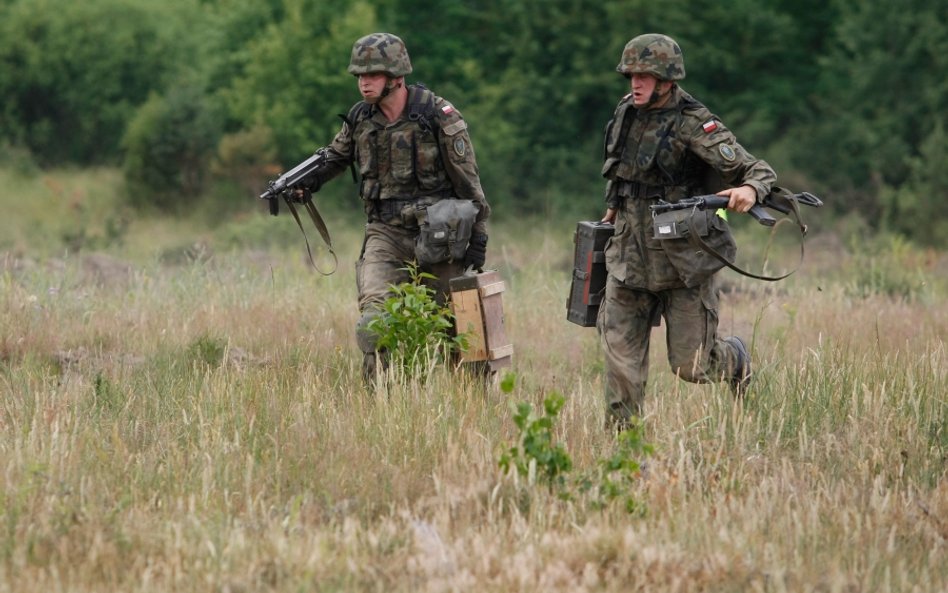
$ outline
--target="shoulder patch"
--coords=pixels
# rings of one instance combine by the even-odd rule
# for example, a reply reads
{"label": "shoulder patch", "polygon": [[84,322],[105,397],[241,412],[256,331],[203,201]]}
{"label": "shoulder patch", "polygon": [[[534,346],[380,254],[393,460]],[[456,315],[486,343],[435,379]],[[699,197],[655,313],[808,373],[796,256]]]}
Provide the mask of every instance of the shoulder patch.
{"label": "shoulder patch", "polygon": [[718,129],[718,122],[714,119],[710,119],[702,125],[702,129],[705,133],[709,134],[713,132]]}
{"label": "shoulder patch", "polygon": [[454,108],[451,104],[447,103],[441,107],[441,110],[443,114],[448,115],[454,112]]}
{"label": "shoulder patch", "polygon": [[467,128],[467,124],[465,120],[461,119],[445,126],[444,125],[442,129],[445,134],[449,136],[452,136],[463,130]]}
{"label": "shoulder patch", "polygon": [[723,143],[719,145],[719,152],[724,159],[728,161],[734,161],[736,157],[736,153],[731,145],[727,143]]}
{"label": "shoulder patch", "polygon": [[463,137],[456,137],[453,143],[453,146],[455,151],[458,156],[463,157],[466,152],[466,144]]}

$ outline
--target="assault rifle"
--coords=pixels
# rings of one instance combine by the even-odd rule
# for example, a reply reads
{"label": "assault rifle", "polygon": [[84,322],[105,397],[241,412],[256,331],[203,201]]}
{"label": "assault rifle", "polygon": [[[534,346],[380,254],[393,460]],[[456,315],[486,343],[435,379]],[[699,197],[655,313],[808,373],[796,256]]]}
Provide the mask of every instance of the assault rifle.
{"label": "assault rifle", "polygon": [[318,151],[286,173],[282,174],[278,179],[269,182],[267,190],[258,197],[268,200],[270,214],[274,216],[278,215],[279,209],[279,199],[282,195],[287,200],[293,199],[289,195],[293,190],[300,189],[304,190],[304,203],[307,201],[305,195],[311,200],[311,193],[308,186],[304,186],[304,182],[314,177],[320,168],[324,165],[326,158],[322,151]]}
{"label": "assault rifle", "polygon": [[[662,239],[685,237],[697,249],[710,255],[728,267],[743,275],[761,280],[772,281],[783,279],[795,272],[796,268],[785,274],[777,276],[767,276],[751,273],[742,269],[729,260],[702,239],[699,232],[690,232],[695,212],[699,210],[715,210],[726,207],[730,201],[728,197],[713,195],[701,195],[683,199],[672,203],[661,200],[650,206],[655,222],[655,238]],[[764,209],[768,208],[792,217],[801,232],[801,243],[800,264],[803,259],[803,239],[807,232],[807,226],[802,222],[798,204],[814,207],[822,207],[822,201],[810,192],[792,193],[785,189],[775,186],[763,201],[755,205],[747,212],[763,226],[774,227],[779,222]],[[675,215],[661,216],[667,212],[691,210],[691,215],[685,218]]]}
{"label": "assault rifle", "polygon": [[[269,212],[272,216],[277,216],[279,212],[279,200],[282,196],[303,234],[310,262],[317,271],[324,275],[328,275],[334,272],[324,273],[315,264],[309,242],[294,203],[302,203],[337,264],[337,259],[333,249],[330,236],[326,225],[313,202],[312,195],[311,181],[316,180],[318,190],[318,171],[325,166],[326,154],[324,150],[318,150],[310,157],[299,164],[288,172],[283,174],[277,179],[269,182],[267,190],[261,194],[258,198],[268,200]],[[302,190],[302,196],[297,195],[297,190]]]}
{"label": "assault rifle", "polygon": [[[824,204],[819,198],[808,192],[792,194],[783,190],[778,190],[771,193],[760,203],[755,204],[748,213],[762,225],[772,227],[776,224],[777,220],[764,209],[769,208],[787,215],[793,213],[799,222],[799,213],[797,205],[801,204],[812,207],[820,207]],[[654,214],[677,210],[689,210],[694,209],[701,210],[726,208],[730,198],[711,194],[686,198],[673,203],[662,200],[649,207]],[[806,226],[801,224],[801,232],[806,233]]]}

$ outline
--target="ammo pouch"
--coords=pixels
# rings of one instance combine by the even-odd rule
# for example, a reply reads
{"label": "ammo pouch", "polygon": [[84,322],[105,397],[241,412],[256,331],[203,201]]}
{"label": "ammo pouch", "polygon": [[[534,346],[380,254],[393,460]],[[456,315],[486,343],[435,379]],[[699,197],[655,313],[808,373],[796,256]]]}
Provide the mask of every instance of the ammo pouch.
{"label": "ammo pouch", "polygon": [[722,261],[734,262],[737,248],[727,223],[712,210],[689,209],[671,210],[653,216],[653,238],[657,240],[669,261],[687,287],[691,288],[702,284],[726,264]]}
{"label": "ammo pouch", "polygon": [[473,226],[479,209],[472,200],[452,199],[443,199],[435,203],[417,211],[419,230],[415,246],[415,255],[419,264],[427,265],[450,261],[462,261],[465,256],[471,236]]}

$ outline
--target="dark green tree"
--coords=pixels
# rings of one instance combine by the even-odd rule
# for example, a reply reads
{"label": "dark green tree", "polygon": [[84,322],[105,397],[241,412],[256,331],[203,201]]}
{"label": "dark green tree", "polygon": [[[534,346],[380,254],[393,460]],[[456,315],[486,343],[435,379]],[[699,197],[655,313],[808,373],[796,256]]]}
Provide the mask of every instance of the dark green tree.
{"label": "dark green tree", "polygon": [[836,0],[839,19],[829,51],[816,57],[823,71],[814,121],[799,137],[796,163],[823,181],[842,198],[835,201],[836,210],[859,210],[874,227],[880,224],[883,214],[879,196],[883,188],[899,188],[920,171],[916,162],[937,118],[948,110],[948,79],[943,75],[948,69],[948,13],[944,1],[905,0],[897,9],[888,3]]}
{"label": "dark green tree", "polygon": [[0,114],[0,137],[31,150],[39,162],[46,164],[68,162],[84,164],[111,161],[117,157],[119,141],[126,122],[136,108],[153,91],[162,88],[188,48],[180,9],[193,4],[180,0],[173,6],[141,0],[91,0],[83,2],[64,0],[17,0],[0,6]]}
{"label": "dark green tree", "polygon": [[281,160],[285,167],[296,163],[330,141],[341,124],[337,114],[346,112],[359,98],[355,79],[347,70],[352,45],[355,40],[375,28],[375,15],[371,4],[358,0],[285,0],[277,22],[268,24],[241,48],[246,57],[221,92],[231,118],[247,127],[263,125],[273,130]]}
{"label": "dark green tree", "polygon": [[124,172],[130,201],[137,206],[150,205],[162,210],[173,211],[186,207],[199,197],[205,188],[204,182],[221,133],[219,111],[214,109],[214,104],[205,100],[206,93],[197,83],[184,83],[171,87],[162,95],[154,94],[137,112],[127,129],[123,142],[124,154]]}

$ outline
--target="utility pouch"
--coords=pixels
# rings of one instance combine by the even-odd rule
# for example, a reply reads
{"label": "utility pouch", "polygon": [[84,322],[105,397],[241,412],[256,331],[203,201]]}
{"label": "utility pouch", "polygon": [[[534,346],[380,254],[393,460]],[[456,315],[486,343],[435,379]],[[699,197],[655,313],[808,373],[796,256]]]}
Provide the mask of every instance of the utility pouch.
{"label": "utility pouch", "polygon": [[692,288],[703,283],[724,266],[724,261],[734,262],[736,254],[736,245],[727,223],[713,211],[689,209],[664,212],[653,217],[653,237],[664,252],[669,262],[678,274],[685,286]]}
{"label": "utility pouch", "polygon": [[708,216],[706,212],[689,209],[671,210],[653,216],[653,237],[658,240],[677,239],[686,239],[693,230],[698,236],[704,237],[708,236]]}
{"label": "utility pouch", "polygon": [[473,226],[479,210],[472,200],[450,199],[443,199],[415,212],[420,226],[415,246],[415,255],[419,264],[428,265],[449,261],[462,261],[465,256],[471,236]]}

